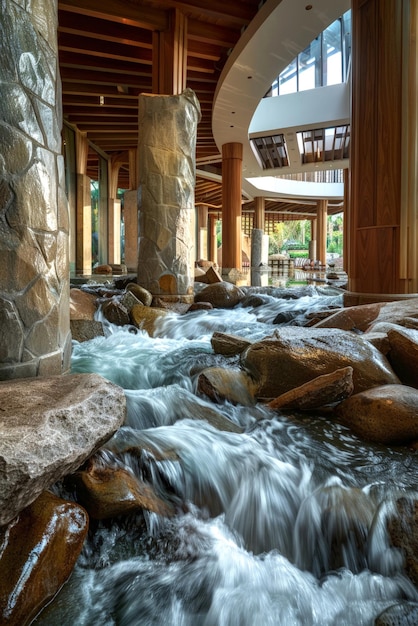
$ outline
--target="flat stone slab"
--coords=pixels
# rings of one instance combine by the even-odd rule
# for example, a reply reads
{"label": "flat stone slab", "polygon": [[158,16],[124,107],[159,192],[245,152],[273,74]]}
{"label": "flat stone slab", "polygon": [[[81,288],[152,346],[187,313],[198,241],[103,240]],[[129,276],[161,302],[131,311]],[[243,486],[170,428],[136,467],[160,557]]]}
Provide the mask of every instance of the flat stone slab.
{"label": "flat stone slab", "polygon": [[65,475],[74,471],[94,452],[109,439],[124,422],[126,413],[126,401],[123,389],[96,374],[70,374],[45,378],[20,379],[0,382],[0,526],[8,523],[24,508],[35,500],[39,494]]}

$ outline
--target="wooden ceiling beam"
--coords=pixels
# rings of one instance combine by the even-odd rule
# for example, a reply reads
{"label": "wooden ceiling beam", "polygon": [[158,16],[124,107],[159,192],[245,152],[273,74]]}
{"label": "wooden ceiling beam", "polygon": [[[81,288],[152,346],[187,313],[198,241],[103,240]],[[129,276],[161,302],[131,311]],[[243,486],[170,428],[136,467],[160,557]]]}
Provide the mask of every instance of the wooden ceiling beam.
{"label": "wooden ceiling beam", "polygon": [[95,0],[59,0],[58,6],[60,11],[65,11],[98,18],[118,23],[131,25],[149,30],[164,30],[168,28],[168,19],[165,11],[141,5],[141,8],[123,0],[103,0],[99,3]]}
{"label": "wooden ceiling beam", "polygon": [[73,35],[105,40],[109,42],[121,43],[132,46],[152,49],[152,31],[126,24],[111,22],[107,20],[84,16],[82,20],[74,13],[69,13],[60,11],[59,20],[58,33],[65,33]]}
{"label": "wooden ceiling beam", "polygon": [[110,47],[105,40],[71,35],[62,32],[59,37],[59,46],[61,50],[86,55],[99,56],[104,59],[118,59],[130,63],[140,63],[150,65],[152,64],[152,50],[146,48],[114,43]]}

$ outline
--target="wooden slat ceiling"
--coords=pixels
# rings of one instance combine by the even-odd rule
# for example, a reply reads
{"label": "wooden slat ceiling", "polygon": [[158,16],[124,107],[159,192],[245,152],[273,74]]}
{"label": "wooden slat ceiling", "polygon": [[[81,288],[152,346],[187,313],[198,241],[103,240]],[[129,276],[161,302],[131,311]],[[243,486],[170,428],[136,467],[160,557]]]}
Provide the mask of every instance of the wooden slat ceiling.
{"label": "wooden slat ceiling", "polygon": [[[211,162],[211,170],[221,174],[221,158],[213,138],[211,124],[213,99],[218,79],[229,54],[261,5],[260,0],[116,0],[58,0],[58,36],[59,58],[62,86],[64,119],[86,132],[89,140],[108,155],[122,162],[118,183],[120,188],[129,188],[128,150],[136,148],[138,140],[138,94],[152,92],[152,78],[154,58],[153,45],[153,33],[169,29],[170,12],[174,9],[182,11],[187,18],[187,86],[194,90],[200,103],[202,114],[197,133],[196,159],[198,165]],[[206,203],[215,210],[221,207],[221,184],[198,177],[195,190],[196,203]],[[95,179],[98,169],[98,161],[94,152],[90,150],[87,174]],[[274,202],[273,210],[280,210],[281,203]],[[244,211],[253,209],[250,203],[243,206]]]}

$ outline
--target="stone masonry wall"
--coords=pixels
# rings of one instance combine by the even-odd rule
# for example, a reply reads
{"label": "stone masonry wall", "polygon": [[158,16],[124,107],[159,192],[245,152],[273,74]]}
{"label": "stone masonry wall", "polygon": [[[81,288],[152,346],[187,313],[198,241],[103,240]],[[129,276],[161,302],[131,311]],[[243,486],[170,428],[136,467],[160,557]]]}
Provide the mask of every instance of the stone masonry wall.
{"label": "stone masonry wall", "polygon": [[69,218],[64,186],[64,169],[61,147],[62,108],[57,45],[57,0],[0,0],[0,304],[0,380],[64,373],[69,369],[71,342],[69,319],[69,267],[68,252]]}

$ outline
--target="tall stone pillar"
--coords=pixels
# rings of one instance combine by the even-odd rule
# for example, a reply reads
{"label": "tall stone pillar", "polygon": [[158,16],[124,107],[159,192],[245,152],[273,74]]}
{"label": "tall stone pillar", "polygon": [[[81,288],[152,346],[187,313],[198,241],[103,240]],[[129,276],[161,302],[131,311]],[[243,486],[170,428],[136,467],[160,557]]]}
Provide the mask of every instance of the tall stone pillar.
{"label": "tall stone pillar", "polygon": [[321,264],[326,265],[327,234],[327,220],[328,200],[319,200],[317,203],[317,245],[316,249],[317,259],[315,260],[319,260]]}
{"label": "tall stone pillar", "polygon": [[137,272],[138,258],[138,189],[125,191],[124,196],[124,222],[125,226],[124,257],[126,266],[128,272]]}
{"label": "tall stone pillar", "polygon": [[139,209],[138,283],[155,295],[166,296],[192,296],[194,280],[195,207],[194,202],[195,168],[195,151],[197,124],[200,118],[200,105],[193,91],[188,89],[178,96],[151,95],[139,95],[139,179],[140,184]]}
{"label": "tall stone pillar", "polygon": [[222,270],[223,274],[227,274],[233,269],[242,270],[242,247],[241,216],[242,194],[242,161],[243,147],[241,143],[231,143],[222,145]]}
{"label": "tall stone pillar", "polygon": [[3,2],[0,23],[1,92],[0,107],[0,295],[0,380],[65,373],[69,368],[71,345],[69,318],[69,211],[64,186],[64,170],[61,152],[61,89],[57,58],[57,3],[52,0],[36,3]]}
{"label": "tall stone pillar", "polygon": [[418,143],[417,120],[417,0],[352,0],[353,39],[352,102],[352,131],[348,255],[348,284],[352,304],[416,292],[418,288],[417,223],[417,151]]}

